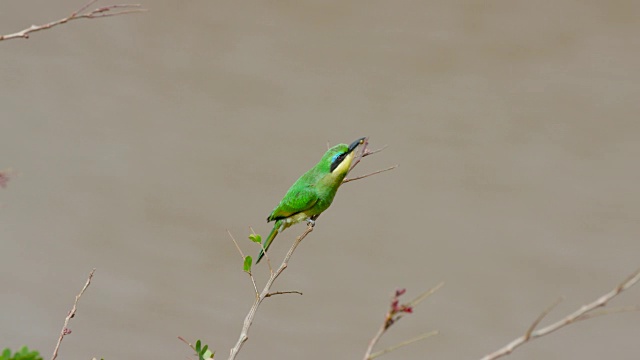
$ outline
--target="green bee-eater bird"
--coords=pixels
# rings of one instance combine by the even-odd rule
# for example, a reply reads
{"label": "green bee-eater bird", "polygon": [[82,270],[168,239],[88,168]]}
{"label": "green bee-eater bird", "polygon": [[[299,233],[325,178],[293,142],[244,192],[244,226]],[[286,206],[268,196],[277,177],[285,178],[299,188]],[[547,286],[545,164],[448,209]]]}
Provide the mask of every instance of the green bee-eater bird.
{"label": "green bee-eater bird", "polygon": [[308,221],[313,225],[316,218],[330,206],[338,189],[349,170],[355,155],[354,150],[365,141],[364,136],[349,145],[339,144],[329,149],[317,164],[298,179],[290,188],[284,197],[267,218],[267,222],[276,221],[272,230],[264,243],[264,250],[260,251],[256,264],[260,261],[278,233],[295,224],[302,221]]}

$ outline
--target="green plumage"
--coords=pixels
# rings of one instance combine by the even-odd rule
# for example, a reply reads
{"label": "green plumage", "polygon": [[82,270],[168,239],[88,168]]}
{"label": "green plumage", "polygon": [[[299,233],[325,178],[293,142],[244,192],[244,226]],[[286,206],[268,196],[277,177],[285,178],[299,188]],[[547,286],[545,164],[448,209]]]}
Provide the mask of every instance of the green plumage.
{"label": "green plumage", "polygon": [[[267,218],[267,222],[276,221],[274,227],[264,243],[264,250],[267,251],[277,234],[292,225],[309,219],[314,220],[330,206],[340,185],[347,174],[354,156],[353,150],[365,141],[363,137],[350,145],[340,144],[329,149],[315,166],[304,174],[292,185],[283,198]],[[265,252],[261,251],[256,264],[263,258]]]}

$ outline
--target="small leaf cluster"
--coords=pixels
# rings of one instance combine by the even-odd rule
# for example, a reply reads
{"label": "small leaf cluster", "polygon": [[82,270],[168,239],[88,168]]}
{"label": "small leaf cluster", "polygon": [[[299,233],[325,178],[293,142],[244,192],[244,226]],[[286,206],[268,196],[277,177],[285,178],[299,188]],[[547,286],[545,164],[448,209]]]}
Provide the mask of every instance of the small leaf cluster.
{"label": "small leaf cluster", "polygon": [[210,351],[208,345],[205,344],[203,347],[202,344],[201,340],[197,340],[195,346],[194,350],[196,351],[199,360],[204,360],[213,359],[214,357],[215,352]]}
{"label": "small leaf cluster", "polygon": [[[253,262],[251,256],[245,256],[244,260],[243,269],[246,272],[250,274]],[[259,244],[263,243],[262,242],[261,236],[258,234],[249,234],[249,239],[255,243]]]}
{"label": "small leaf cluster", "polygon": [[27,346],[23,346],[20,350],[12,354],[11,350],[9,348],[5,348],[0,355],[0,360],[43,360],[38,351],[33,350],[29,350]]}

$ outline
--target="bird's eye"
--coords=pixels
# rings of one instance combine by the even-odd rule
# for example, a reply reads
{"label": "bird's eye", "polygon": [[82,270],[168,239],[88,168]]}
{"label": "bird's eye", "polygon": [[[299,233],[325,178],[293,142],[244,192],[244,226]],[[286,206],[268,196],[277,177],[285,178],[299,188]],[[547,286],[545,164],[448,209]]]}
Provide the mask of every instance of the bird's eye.
{"label": "bird's eye", "polygon": [[336,154],[333,159],[330,170],[332,173],[344,159],[347,154],[348,153],[342,153],[340,154]]}

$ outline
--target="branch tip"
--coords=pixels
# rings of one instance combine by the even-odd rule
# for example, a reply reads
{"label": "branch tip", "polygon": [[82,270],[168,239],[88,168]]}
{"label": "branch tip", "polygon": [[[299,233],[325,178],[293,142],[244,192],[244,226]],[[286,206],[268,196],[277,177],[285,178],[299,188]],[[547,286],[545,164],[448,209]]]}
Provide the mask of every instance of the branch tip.
{"label": "branch tip", "polygon": [[[22,38],[23,39],[29,39],[30,33],[48,29],[71,21],[85,18],[86,19],[90,19],[122,15],[147,11],[147,9],[141,7],[141,4],[117,4],[100,7],[91,11],[85,12],[91,6],[99,0],[91,0],[65,18],[40,25],[32,25],[29,27],[15,33],[4,35],[0,35],[0,41]],[[120,11],[112,11],[116,9],[124,9]]]}
{"label": "branch tip", "polygon": [[90,272],[86,281],[83,287],[79,293],[75,296],[75,300],[71,309],[66,317],[57,342],[52,355],[51,360],[56,360],[60,346],[62,341],[65,336],[71,334],[71,330],[67,327],[71,318],[74,318],[77,309],[77,305],[79,300],[89,286],[96,270],[94,267]]}

